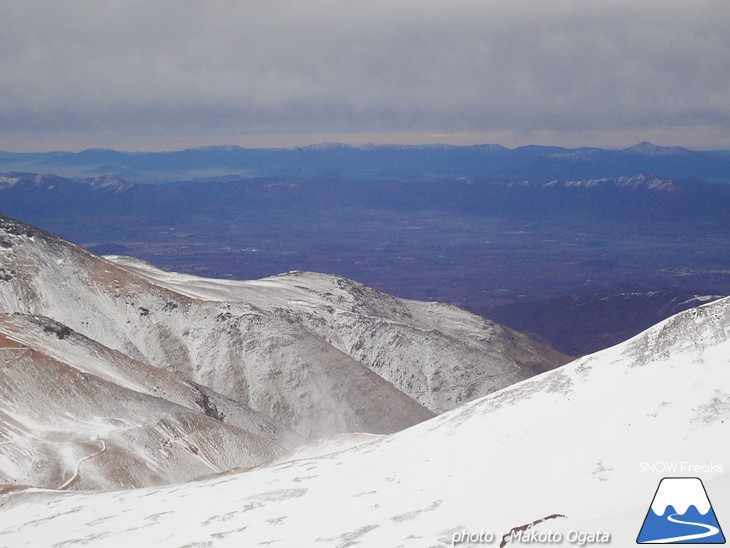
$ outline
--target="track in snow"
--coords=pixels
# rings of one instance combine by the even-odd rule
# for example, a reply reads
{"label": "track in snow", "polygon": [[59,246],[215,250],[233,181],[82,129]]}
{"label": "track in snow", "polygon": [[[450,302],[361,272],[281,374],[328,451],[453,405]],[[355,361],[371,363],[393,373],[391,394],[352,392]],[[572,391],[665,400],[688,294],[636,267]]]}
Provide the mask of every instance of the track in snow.
{"label": "track in snow", "polygon": [[82,463],[103,453],[107,450],[107,446],[104,440],[100,440],[103,447],[98,451],[92,454],[82,458],[76,463],[74,475],[62,485],[57,490],[65,490],[73,486],[80,478],[80,467]]}

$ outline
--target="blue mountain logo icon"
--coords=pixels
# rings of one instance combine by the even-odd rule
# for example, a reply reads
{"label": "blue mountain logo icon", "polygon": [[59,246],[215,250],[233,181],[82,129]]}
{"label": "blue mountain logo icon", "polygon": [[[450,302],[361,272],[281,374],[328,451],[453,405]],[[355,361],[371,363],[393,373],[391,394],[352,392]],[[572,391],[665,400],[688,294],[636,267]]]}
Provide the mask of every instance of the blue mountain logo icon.
{"label": "blue mountain logo icon", "polygon": [[703,484],[699,478],[664,478],[660,482],[637,539],[637,544],[667,544],[680,543],[703,544],[725,544],[725,539]]}

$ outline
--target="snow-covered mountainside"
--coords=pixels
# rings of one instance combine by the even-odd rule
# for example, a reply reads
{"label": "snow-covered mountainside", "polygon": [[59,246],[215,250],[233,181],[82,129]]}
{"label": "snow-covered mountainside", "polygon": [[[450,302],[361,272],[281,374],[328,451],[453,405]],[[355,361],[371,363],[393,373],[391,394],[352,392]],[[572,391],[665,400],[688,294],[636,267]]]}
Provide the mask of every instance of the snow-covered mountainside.
{"label": "snow-covered mountainside", "polygon": [[562,545],[609,543],[613,546],[633,546],[660,479],[674,466],[674,475],[702,477],[720,524],[730,519],[730,480],[727,441],[730,437],[730,299],[726,298],[676,315],[624,343],[524,381],[395,434],[365,438],[341,438],[312,446],[310,457],[302,447],[288,460],[245,473],[224,475],[180,486],[107,493],[60,493],[37,490],[11,491],[0,497],[0,545],[35,546],[44,538],[64,546],[100,544],[174,546],[383,546],[426,547],[482,544],[465,542],[464,538],[493,538],[488,545],[517,546],[522,534],[562,535]]}
{"label": "snow-covered mountainside", "polygon": [[260,310],[265,310],[282,319],[320,337],[340,351],[354,358],[436,413],[452,409],[463,403],[567,362],[567,357],[519,333],[452,306],[400,299],[341,277],[298,271],[256,281],[212,280],[184,274],[165,272],[134,258],[107,256],[108,260],[133,272],[150,282],[195,299],[224,303],[244,302]]}
{"label": "snow-covered mountainside", "polygon": [[4,217],[0,221],[0,251],[3,267],[0,289],[0,311],[48,316],[96,341],[141,362],[174,371],[258,411],[309,438],[342,431],[393,432],[431,417],[433,412],[439,412],[566,362],[568,358],[515,332],[450,306],[403,301],[339,277],[302,273],[292,273],[252,282],[226,282],[165,273],[136,261],[116,259],[118,264],[91,254],[62,239]]}
{"label": "snow-covered mountainside", "polygon": [[170,373],[131,359],[90,340],[47,317],[0,314],[0,483],[48,487],[89,489],[131,487],[174,483],[233,468],[259,465],[282,453],[285,448],[302,442],[297,435],[253,411],[206,388],[184,380]]}
{"label": "snow-covered mountainside", "polygon": [[611,177],[566,181],[561,182],[557,181],[548,182],[544,186],[548,188],[559,187],[566,188],[605,189],[607,188],[650,191],[659,192],[671,192],[676,191],[681,188],[681,184],[686,184],[686,181],[680,181],[670,178],[664,178],[646,174],[638,174],[633,176]]}
{"label": "snow-covered mountainside", "polygon": [[16,173],[13,172],[0,174],[0,190],[16,189],[19,188],[25,190],[32,188],[40,188],[50,190],[59,185],[65,185],[69,183],[69,180],[53,175],[30,174],[24,173]]}
{"label": "snow-covered mountainside", "polygon": [[40,174],[11,172],[9,173],[0,173],[0,191],[9,189],[26,191],[37,190],[44,190],[49,191],[63,189],[70,191],[78,191],[82,189],[101,190],[116,192],[124,192],[135,185],[113,175],[109,175],[97,177],[89,177],[78,180],[69,179],[49,174]]}
{"label": "snow-covered mountainside", "polygon": [[92,339],[137,361],[172,371],[224,395],[309,438],[343,431],[393,432],[434,415],[363,365],[292,322],[243,302],[213,302],[188,297],[149,282],[62,239],[21,223],[3,219],[0,223],[0,251],[4,268],[0,288],[0,310],[49,317]]}

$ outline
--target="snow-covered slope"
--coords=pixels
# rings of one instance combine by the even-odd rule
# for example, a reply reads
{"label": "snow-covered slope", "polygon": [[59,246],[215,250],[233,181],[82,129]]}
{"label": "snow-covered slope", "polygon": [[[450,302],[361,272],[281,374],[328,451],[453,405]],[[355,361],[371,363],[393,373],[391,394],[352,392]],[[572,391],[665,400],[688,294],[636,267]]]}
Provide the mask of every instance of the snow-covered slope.
{"label": "snow-covered slope", "polygon": [[562,545],[577,544],[582,535],[594,534],[592,544],[608,535],[612,546],[633,546],[664,469],[655,465],[676,466],[676,475],[701,476],[720,522],[730,517],[730,481],[728,456],[730,429],[730,299],[724,299],[674,316],[627,342],[517,384],[398,433],[363,440],[343,439],[333,442],[334,452],[323,455],[322,445],[301,449],[288,461],[245,473],[221,476],[183,486],[97,494],[61,494],[34,490],[9,492],[0,498],[0,544],[35,547],[42,538],[67,546],[105,543],[165,546],[403,546],[419,548],[454,545],[466,533],[494,534],[492,545],[518,545],[517,540],[501,541],[503,536],[540,521],[535,530],[546,534],[556,531],[564,534]]}
{"label": "snow-covered slope", "polygon": [[0,312],[16,312],[53,318],[85,336],[140,362],[172,371],[228,397],[307,437],[314,437],[344,431],[393,432],[431,417],[432,413],[365,366],[292,320],[244,302],[222,302],[190,297],[150,282],[134,273],[106,261],[60,238],[15,221],[0,217]]}
{"label": "snow-covered slope", "polygon": [[285,447],[302,442],[294,433],[278,426],[259,414],[208,389],[183,380],[167,372],[133,360],[98,344],[47,318],[34,316],[0,315],[0,483],[48,487],[89,489],[131,487],[174,483],[233,468],[259,465],[282,453]]}
{"label": "snow-covered slope", "polygon": [[193,298],[217,302],[243,302],[270,313],[322,338],[329,344],[359,361],[431,410],[438,413],[565,363],[568,357],[519,333],[453,306],[400,299],[342,277],[297,271],[260,280],[246,281],[215,280],[159,270],[148,263],[129,257],[108,256],[107,259],[153,283]]}

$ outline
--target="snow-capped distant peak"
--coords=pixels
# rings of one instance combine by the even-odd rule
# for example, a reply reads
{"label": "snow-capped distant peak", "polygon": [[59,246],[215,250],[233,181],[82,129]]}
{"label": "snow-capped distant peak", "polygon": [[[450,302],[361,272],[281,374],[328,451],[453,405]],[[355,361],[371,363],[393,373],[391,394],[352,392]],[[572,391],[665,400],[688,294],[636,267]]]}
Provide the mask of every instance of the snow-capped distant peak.
{"label": "snow-capped distant peak", "polygon": [[4,174],[0,174],[0,189],[13,187],[21,180],[19,177],[15,177]]}
{"label": "snow-capped distant peak", "polygon": [[644,141],[623,150],[621,151],[625,153],[653,156],[666,156],[680,154],[687,154],[691,151],[683,147],[679,147],[659,146],[647,141]]}
{"label": "snow-capped distant peak", "polygon": [[0,190],[14,187],[23,188],[44,188],[51,189],[58,185],[68,184],[68,180],[55,175],[40,174],[16,172],[0,173]]}
{"label": "snow-capped distant peak", "polygon": [[301,147],[307,150],[334,150],[351,149],[356,148],[348,144],[337,142],[323,142]]}
{"label": "snow-capped distant peak", "polygon": [[555,181],[550,181],[543,186],[548,187],[557,187],[561,186],[573,188],[604,188],[613,187],[623,189],[659,191],[676,191],[680,186],[680,182],[671,178],[664,178],[644,173],[640,173],[633,176],[607,177],[595,179],[572,180],[563,182]]}
{"label": "snow-capped distant peak", "polygon": [[663,516],[668,507],[672,506],[677,513],[681,515],[685,514],[690,506],[694,506],[703,515],[710,511],[711,505],[700,480],[696,478],[665,478],[661,482],[651,506],[652,511],[659,516]]}
{"label": "snow-capped distant peak", "polygon": [[110,190],[117,192],[122,192],[131,188],[135,185],[115,175],[106,175],[104,176],[83,179],[82,182],[89,186],[91,188],[95,190],[103,189]]}

